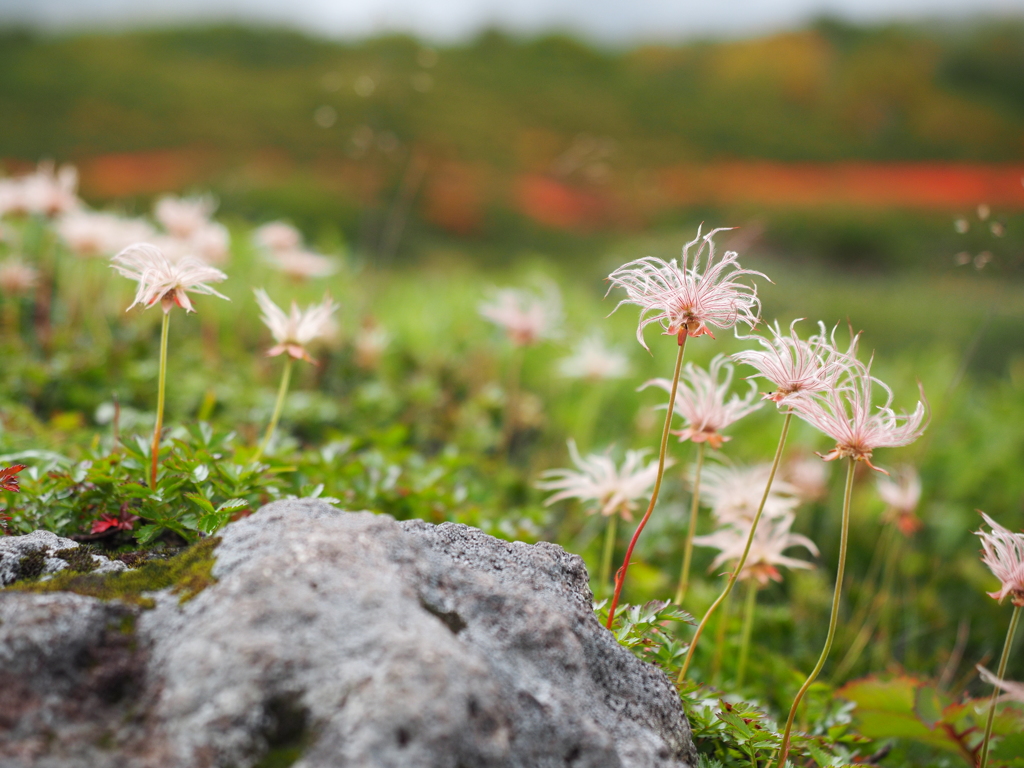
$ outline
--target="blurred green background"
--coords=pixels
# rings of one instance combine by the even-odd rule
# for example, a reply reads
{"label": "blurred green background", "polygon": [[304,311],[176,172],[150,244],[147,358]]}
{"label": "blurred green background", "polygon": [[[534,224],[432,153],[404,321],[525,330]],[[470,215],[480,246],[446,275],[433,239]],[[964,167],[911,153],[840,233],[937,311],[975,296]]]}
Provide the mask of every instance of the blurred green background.
{"label": "blurred green background", "polygon": [[[212,191],[235,238],[227,305],[203,300],[199,317],[175,322],[181,373],[170,393],[169,418],[187,421],[204,412],[253,440],[270,410],[278,368],[252,359],[266,341],[248,296],[251,285],[280,285],[249,244],[249,227],[275,218],[293,222],[320,251],[343,255],[345,268],[330,280],[290,290],[304,300],[318,299],[326,285],[343,303],[341,340],[320,369],[302,371],[282,423],[302,448],[347,440],[345,470],[306,466],[293,491],[319,481],[345,501],[397,515],[468,521],[508,537],[554,537],[595,564],[599,528],[577,508],[551,512],[533,485],[540,471],[568,464],[564,440],[580,430],[584,397],[602,414],[583,449],[652,446],[657,438],[656,396],[633,389],[649,376],[668,376],[673,350],[650,333],[651,357],[637,346],[632,308],[605,319],[616,297],[601,301],[608,271],[638,256],[674,257],[700,224],[738,227],[718,238],[774,283],[758,283],[765,319],[818,318],[864,330],[862,349],[876,354],[875,372],[895,389],[897,407],[912,407],[920,379],[933,411],[932,426],[917,445],[883,454],[881,464],[917,463],[924,481],[923,530],[904,550],[890,647],[853,667],[856,674],[901,666],[930,675],[969,684],[972,665],[998,652],[1009,612],[982,595],[995,584],[977,558],[978,508],[1016,530],[1024,521],[1024,23],[859,26],[826,20],[800,30],[753,39],[602,49],[561,35],[524,38],[490,30],[463,44],[436,47],[400,35],[342,44],[287,31],[229,26],[51,36],[15,29],[0,32],[0,157],[8,173],[27,171],[44,157],[77,165],[87,202],[141,216],[160,193]],[[44,446],[67,451],[105,427],[94,416],[115,390],[126,407],[151,410],[155,316],[113,322],[113,336],[95,347],[62,337],[72,349],[38,360],[19,354],[4,366],[4,450]],[[476,312],[487,286],[528,283],[539,275],[554,279],[565,293],[566,334],[526,355],[522,386],[539,408],[510,463],[496,450],[509,351]],[[803,668],[817,655],[839,535],[831,499],[801,514],[799,526],[821,545],[823,568],[768,591],[761,641]],[[642,547],[631,601],[667,596],[675,569],[686,493],[677,475]],[[633,378],[599,385],[596,396],[552,372],[573,341],[597,328],[632,357]],[[850,596],[875,553],[882,507],[864,475],[858,487]],[[738,427],[723,453],[735,460],[766,460],[776,441],[776,417],[765,409]],[[368,320],[385,327],[394,340],[378,368],[362,371],[346,344]],[[693,344],[686,354],[697,363],[741,345],[728,338]],[[110,318],[126,303],[128,286],[110,284],[104,299]],[[793,440],[805,453],[830,447],[802,425]],[[755,670],[767,681],[789,679],[767,659]],[[695,590],[695,612],[714,595],[710,580]],[[971,643],[957,647],[957,631],[966,621]],[[406,480],[386,485],[391,466]],[[1024,676],[1018,653],[1010,675]],[[105,265],[89,264],[94,284]]]}

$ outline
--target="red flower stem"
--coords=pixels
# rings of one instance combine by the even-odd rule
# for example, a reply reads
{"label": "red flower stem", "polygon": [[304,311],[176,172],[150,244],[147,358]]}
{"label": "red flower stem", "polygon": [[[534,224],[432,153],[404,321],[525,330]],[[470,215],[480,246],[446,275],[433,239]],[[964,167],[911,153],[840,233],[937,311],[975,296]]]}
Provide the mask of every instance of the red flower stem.
{"label": "red flower stem", "polygon": [[828,632],[824,648],[816,665],[798,692],[791,707],[784,731],[777,768],[784,768],[788,756],[792,730],[798,707],[803,697],[820,672],[830,652],[836,629],[845,568],[850,514],[850,505],[855,469],[855,459],[851,457],[849,461],[844,497],[839,562]]}
{"label": "red flower stem", "polygon": [[[1015,605],[1008,630],[997,673],[997,679],[1001,681],[1004,677],[1011,647],[1021,612],[1021,605]],[[993,726],[996,700],[1000,689],[995,686],[988,706],[989,707],[979,763],[979,768],[986,768],[989,754],[989,744]]]}
{"label": "red flower stem", "polygon": [[616,574],[614,594],[610,605],[606,627],[612,629],[615,614],[633,550],[641,533],[652,513],[658,497],[664,473],[668,442],[678,386],[683,360],[687,335],[684,328],[678,335],[678,351],[660,446],[658,470],[649,505],[630,541],[622,565]]}
{"label": "red flower stem", "polygon": [[793,412],[788,412],[785,418],[777,449],[767,483],[758,510],[753,519],[743,554],[732,571],[725,588],[708,610],[696,629],[677,679],[677,685],[682,683],[690,666],[697,644],[709,620],[721,604],[729,595],[748,557],[759,521],[767,501],[784,449]]}
{"label": "red flower stem", "polygon": [[151,450],[151,469],[150,488],[156,490],[160,440],[162,431],[165,400],[168,338],[168,333],[170,312],[164,312],[161,330],[161,340],[159,364],[157,413]]}

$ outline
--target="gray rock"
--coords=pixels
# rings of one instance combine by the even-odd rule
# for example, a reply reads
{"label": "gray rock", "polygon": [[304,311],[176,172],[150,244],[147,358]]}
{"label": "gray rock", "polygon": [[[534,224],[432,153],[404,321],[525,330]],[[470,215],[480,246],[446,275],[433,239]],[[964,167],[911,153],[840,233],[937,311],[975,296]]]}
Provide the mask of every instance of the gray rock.
{"label": "gray rock", "polygon": [[[25,535],[0,537],[0,587],[6,586],[25,576],[22,564],[25,558],[38,552],[42,558],[41,567],[37,575],[50,575],[65,569],[69,565],[64,559],[54,556],[56,552],[80,547],[78,543],[70,539],[58,536],[50,531],[37,530]],[[104,556],[91,555],[96,567],[93,572],[104,573],[124,571],[127,567],[123,562],[110,560]]]}
{"label": "gray rock", "polygon": [[[393,521],[389,516],[339,512],[321,501],[277,502],[224,529],[213,574],[219,581],[185,604],[169,593],[159,595],[156,608],[139,615],[134,648],[119,658],[123,668],[144,667],[136,689],[106,709],[122,719],[106,726],[108,754],[139,768],[251,768],[271,754],[296,758],[295,767],[392,766],[542,768],[546,766],[603,767],[687,766],[696,762],[689,729],[675,690],[663,674],[618,645],[594,617],[583,561],[554,545],[502,542],[464,525]],[[105,766],[94,749],[75,760],[42,762],[72,754],[59,740],[37,759],[17,765]],[[100,623],[95,602],[79,597],[82,627],[58,633],[58,638],[95,636]],[[13,612],[49,611],[21,594]],[[80,672],[71,671],[69,685],[88,691]],[[80,640],[59,639],[55,644],[67,648]],[[14,596],[0,593],[0,606]]]}
{"label": "gray rock", "polygon": [[134,731],[129,703],[143,676],[142,658],[130,631],[138,609],[69,593],[43,594],[0,592],[0,764],[7,768],[70,768],[74,766],[109,768],[125,765],[116,752],[101,747],[121,729],[120,741],[128,743]]}

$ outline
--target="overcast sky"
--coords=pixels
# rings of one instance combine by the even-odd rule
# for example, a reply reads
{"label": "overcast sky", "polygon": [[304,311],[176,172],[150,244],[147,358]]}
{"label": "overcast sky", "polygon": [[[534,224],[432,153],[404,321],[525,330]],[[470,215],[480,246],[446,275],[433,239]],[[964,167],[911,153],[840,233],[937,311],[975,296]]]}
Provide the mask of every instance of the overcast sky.
{"label": "overcast sky", "polygon": [[490,25],[527,33],[555,29],[572,31],[602,42],[625,43],[646,39],[676,39],[704,35],[745,35],[792,27],[826,13],[858,21],[876,21],[900,19],[962,19],[977,15],[1024,15],[1024,0],[717,0],[466,0],[227,0],[0,0],[0,23],[27,23],[54,29],[142,26],[203,20],[224,20],[289,24],[326,36],[359,37],[385,31],[406,31],[440,41],[460,40]]}

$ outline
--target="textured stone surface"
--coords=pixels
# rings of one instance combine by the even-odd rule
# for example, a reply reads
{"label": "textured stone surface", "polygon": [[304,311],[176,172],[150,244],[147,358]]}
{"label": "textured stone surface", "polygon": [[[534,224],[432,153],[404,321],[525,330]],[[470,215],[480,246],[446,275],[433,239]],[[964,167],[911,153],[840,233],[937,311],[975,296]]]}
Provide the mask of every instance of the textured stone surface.
{"label": "textured stone surface", "polygon": [[[339,512],[320,501],[277,502],[226,528],[217,551],[216,583],[183,605],[171,594],[159,595],[156,608],[139,614],[134,648],[119,657],[122,669],[141,668],[136,685],[104,707],[122,719],[107,725],[101,751],[93,747],[74,759],[61,736],[23,765],[105,766],[109,754],[132,766],[250,768],[271,754],[296,757],[295,768],[347,766],[543,767],[548,766],[685,766],[693,756],[689,730],[675,691],[661,672],[638,661],[596,622],[582,560],[553,545],[507,543],[461,525],[395,521],[388,516]],[[56,631],[54,647],[91,646],[88,637],[104,638],[112,607],[79,597],[60,610],[80,613],[80,626]],[[0,594],[0,610],[46,612],[38,596]],[[76,668],[67,675],[80,692],[91,690],[85,673]],[[40,691],[50,683],[38,675]],[[48,645],[37,636],[33,648]]]}
{"label": "textured stone surface", "polygon": [[[69,564],[64,560],[53,555],[58,551],[78,548],[79,544],[73,540],[58,536],[51,532],[38,530],[25,535],[0,537],[0,587],[8,585],[22,576],[23,562],[26,557],[37,552],[42,556],[41,570],[38,575],[52,574],[67,568]],[[100,573],[123,571],[127,568],[123,562],[110,560],[104,556],[92,555],[96,567],[93,572]]]}

